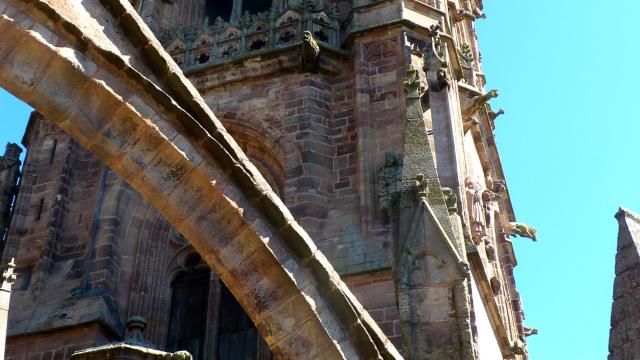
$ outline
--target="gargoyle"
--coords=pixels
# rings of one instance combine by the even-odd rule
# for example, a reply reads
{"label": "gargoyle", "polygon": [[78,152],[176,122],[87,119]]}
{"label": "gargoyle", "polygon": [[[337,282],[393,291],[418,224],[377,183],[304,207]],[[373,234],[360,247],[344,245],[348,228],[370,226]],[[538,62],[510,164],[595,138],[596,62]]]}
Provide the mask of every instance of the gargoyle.
{"label": "gargoyle", "polygon": [[312,33],[309,31],[304,31],[303,34],[302,44],[300,50],[300,58],[301,68],[303,72],[317,72],[320,50],[319,46],[313,37]]}
{"label": "gargoyle", "polygon": [[538,334],[538,330],[534,328],[530,328],[525,326],[523,332],[525,337],[531,336],[532,335],[536,335]]}
{"label": "gargoyle", "polygon": [[508,222],[505,227],[505,232],[507,236],[513,236],[517,235],[521,237],[531,238],[533,241],[537,241],[537,236],[536,238],[537,231],[536,229],[526,224],[522,223],[512,222]]}
{"label": "gargoyle", "polygon": [[498,116],[503,115],[505,114],[505,110],[502,108],[500,108],[497,112],[493,111],[489,111],[489,116],[492,121],[494,121]]}
{"label": "gargoyle", "polygon": [[477,19],[473,12],[462,9],[460,9],[456,14],[455,12],[455,17],[454,21],[459,22],[463,20],[469,20],[473,21]]}
{"label": "gargoyle", "polygon": [[472,102],[470,106],[466,108],[463,112],[463,116],[465,120],[470,118],[478,111],[486,105],[490,99],[495,98],[499,96],[499,92],[496,90],[491,90],[485,94],[479,95],[472,98]]}
{"label": "gargoyle", "polygon": [[474,7],[473,11],[473,15],[474,15],[476,19],[486,19],[487,17],[487,16],[480,8],[476,7]]}

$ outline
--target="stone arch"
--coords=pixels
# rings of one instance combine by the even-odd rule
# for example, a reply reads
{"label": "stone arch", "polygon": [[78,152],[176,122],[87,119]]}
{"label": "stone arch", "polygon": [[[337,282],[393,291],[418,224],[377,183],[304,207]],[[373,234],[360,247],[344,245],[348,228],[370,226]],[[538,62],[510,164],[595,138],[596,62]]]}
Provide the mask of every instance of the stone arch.
{"label": "stone arch", "polygon": [[200,96],[126,1],[85,0],[73,7],[57,2],[7,0],[3,4],[0,28],[0,86],[31,105],[107,164],[165,216],[189,241],[224,282],[248,314],[276,356],[285,359],[401,359],[400,355],[363,308],[307,234],[295,221],[284,205],[204,103]]}

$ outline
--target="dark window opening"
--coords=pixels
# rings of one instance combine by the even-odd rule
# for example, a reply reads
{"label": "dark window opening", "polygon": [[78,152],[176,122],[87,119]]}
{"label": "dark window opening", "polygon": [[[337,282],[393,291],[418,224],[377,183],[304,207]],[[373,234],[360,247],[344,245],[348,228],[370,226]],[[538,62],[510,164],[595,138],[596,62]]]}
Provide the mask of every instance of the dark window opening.
{"label": "dark window opening", "polygon": [[262,12],[269,11],[271,6],[271,1],[261,0],[243,0],[243,11],[241,12],[248,12],[252,14],[256,14],[260,12]]}
{"label": "dark window opening", "polygon": [[267,42],[263,39],[255,39],[250,45],[249,49],[252,51],[260,49],[266,46]]}
{"label": "dark window opening", "polygon": [[293,31],[288,31],[281,33],[278,39],[278,43],[283,44],[283,43],[287,43],[295,39],[296,35]]}
{"label": "dark window opening", "polygon": [[206,3],[205,13],[212,23],[217,17],[219,17],[228,22],[231,16],[233,5],[234,0],[207,0]]}
{"label": "dark window opening", "polygon": [[314,32],[314,36],[319,40],[326,43],[329,39],[328,35],[322,30],[319,30]]}
{"label": "dark window opening", "polygon": [[42,216],[44,208],[44,200],[42,197],[40,200],[39,198],[39,203],[38,203],[36,211],[35,220],[40,220]]}
{"label": "dark window opening", "polygon": [[208,53],[203,53],[199,55],[197,59],[198,63],[201,64],[208,62],[210,58],[210,54]]}
{"label": "dark window opening", "polygon": [[54,141],[51,150],[49,161],[49,165],[51,165],[53,162],[55,158],[55,155],[57,147],[57,139],[54,139]]}
{"label": "dark window opening", "polygon": [[259,334],[251,320],[231,293],[222,283],[221,285],[218,342],[217,360],[272,360],[272,355],[265,342]]}
{"label": "dark window opening", "polygon": [[209,285],[209,269],[195,270],[192,265],[192,268],[178,275],[171,285],[172,291],[171,306],[167,344],[167,350],[173,352],[181,350],[185,350],[192,354],[194,360],[204,360],[204,346],[206,335],[206,326]]}

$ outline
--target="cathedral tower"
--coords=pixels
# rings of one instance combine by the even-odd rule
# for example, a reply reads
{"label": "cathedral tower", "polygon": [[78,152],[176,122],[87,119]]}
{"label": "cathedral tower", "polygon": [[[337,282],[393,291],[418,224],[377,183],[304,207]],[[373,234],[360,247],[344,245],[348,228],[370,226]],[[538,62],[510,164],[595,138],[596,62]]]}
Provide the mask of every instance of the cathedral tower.
{"label": "cathedral tower", "polygon": [[[492,110],[489,102],[499,91],[486,89],[474,22],[484,19],[482,0],[180,0],[139,0],[130,2],[226,128],[390,340],[407,359],[527,359],[522,309],[512,270],[517,264],[511,240],[515,237],[536,238],[535,229],[515,220],[493,133],[500,110]],[[257,329],[232,294],[178,230],[112,170],[40,114],[32,114],[24,140],[27,151],[22,180],[6,242],[2,263],[15,256],[19,278],[13,289],[7,356],[11,359],[65,359],[78,350],[134,338],[162,351],[188,350],[196,359],[271,359],[275,357],[262,338],[269,336],[268,329]],[[145,333],[126,325],[131,318],[135,324],[147,323]]]}

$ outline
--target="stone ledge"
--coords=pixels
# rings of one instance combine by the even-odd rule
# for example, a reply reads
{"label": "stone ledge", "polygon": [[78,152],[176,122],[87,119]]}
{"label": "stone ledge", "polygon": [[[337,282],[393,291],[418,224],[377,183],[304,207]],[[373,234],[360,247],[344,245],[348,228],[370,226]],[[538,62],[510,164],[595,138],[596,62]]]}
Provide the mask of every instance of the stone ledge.
{"label": "stone ledge", "polygon": [[182,351],[174,353],[169,353],[146,347],[130,344],[126,343],[118,343],[101,346],[78,351],[72,354],[71,359],[77,360],[100,359],[156,359],[179,360],[191,360],[192,358],[188,352]]}

